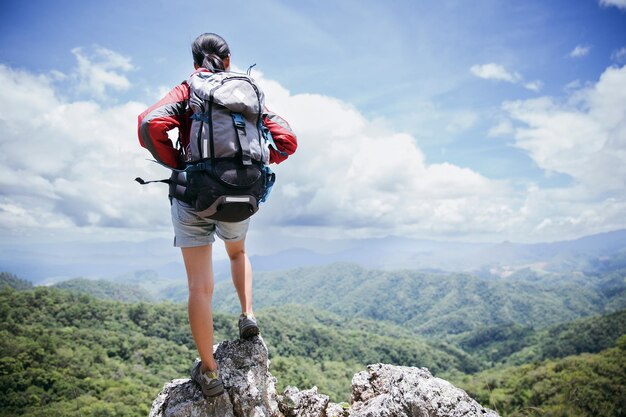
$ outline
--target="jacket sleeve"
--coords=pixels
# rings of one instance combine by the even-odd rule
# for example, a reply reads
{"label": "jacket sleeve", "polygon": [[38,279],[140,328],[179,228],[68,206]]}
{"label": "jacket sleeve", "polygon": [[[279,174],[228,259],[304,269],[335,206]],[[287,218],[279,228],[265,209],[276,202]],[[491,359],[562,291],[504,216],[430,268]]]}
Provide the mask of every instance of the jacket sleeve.
{"label": "jacket sleeve", "polygon": [[285,154],[278,153],[275,149],[270,148],[270,163],[279,163],[287,159],[287,157],[295,152],[297,148],[297,140],[296,136],[287,122],[282,118],[276,114],[270,111],[266,107],[264,117],[264,125],[269,129],[277,148]]}
{"label": "jacket sleeve", "polygon": [[180,163],[180,155],[178,150],[174,146],[167,133],[170,129],[180,128],[184,121],[188,108],[189,89],[186,82],[175,87],[163,98],[138,116],[138,135],[141,146],[149,150],[156,160],[174,168],[179,167]]}

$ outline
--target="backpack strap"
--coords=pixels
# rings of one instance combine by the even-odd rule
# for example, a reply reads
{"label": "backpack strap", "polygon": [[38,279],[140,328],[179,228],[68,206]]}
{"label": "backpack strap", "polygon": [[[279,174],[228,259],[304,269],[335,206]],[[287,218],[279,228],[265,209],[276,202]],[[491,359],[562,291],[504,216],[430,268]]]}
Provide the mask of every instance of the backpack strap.
{"label": "backpack strap", "polygon": [[283,151],[279,149],[278,148],[273,138],[271,131],[265,126],[260,121],[260,125],[262,130],[263,135],[271,148],[273,148],[279,155],[284,156],[288,156],[288,153]]}
{"label": "backpack strap", "polygon": [[242,154],[242,159],[243,165],[252,165],[250,146],[250,144],[246,136],[245,121],[244,117],[241,113],[237,113],[231,112],[231,116],[236,130],[239,144]]}

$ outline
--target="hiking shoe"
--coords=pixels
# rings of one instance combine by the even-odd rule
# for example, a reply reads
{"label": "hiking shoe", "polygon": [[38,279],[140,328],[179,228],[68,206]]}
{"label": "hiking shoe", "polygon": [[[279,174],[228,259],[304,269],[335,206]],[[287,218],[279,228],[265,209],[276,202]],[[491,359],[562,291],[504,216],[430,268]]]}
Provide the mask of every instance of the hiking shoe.
{"label": "hiking shoe", "polygon": [[199,385],[205,397],[213,397],[221,395],[224,391],[223,383],[219,375],[219,370],[203,372],[201,370],[202,361],[197,361],[191,371],[191,379]]}
{"label": "hiking shoe", "polygon": [[255,316],[252,314],[241,313],[238,323],[240,339],[250,339],[255,336],[259,334],[259,328],[257,324]]}

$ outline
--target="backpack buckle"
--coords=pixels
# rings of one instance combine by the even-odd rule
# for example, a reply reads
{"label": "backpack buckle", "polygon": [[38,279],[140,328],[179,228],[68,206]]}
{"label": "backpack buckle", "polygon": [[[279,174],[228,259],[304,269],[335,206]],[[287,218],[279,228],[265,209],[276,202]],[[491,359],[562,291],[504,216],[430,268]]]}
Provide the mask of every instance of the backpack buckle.
{"label": "backpack buckle", "polygon": [[233,120],[234,124],[236,128],[241,128],[245,129],[245,121],[243,115],[240,113],[231,113],[231,116]]}

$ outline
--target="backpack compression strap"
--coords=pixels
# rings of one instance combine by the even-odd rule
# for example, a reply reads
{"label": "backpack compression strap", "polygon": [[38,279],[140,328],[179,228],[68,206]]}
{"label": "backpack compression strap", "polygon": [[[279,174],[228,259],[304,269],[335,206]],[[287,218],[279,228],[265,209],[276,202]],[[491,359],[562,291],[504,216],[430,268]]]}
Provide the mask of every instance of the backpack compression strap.
{"label": "backpack compression strap", "polygon": [[168,179],[156,180],[146,181],[139,177],[138,177],[134,179],[140,184],[143,185],[151,183],[160,182],[170,184],[172,180]]}
{"label": "backpack compression strap", "polygon": [[[183,173],[195,171],[205,171],[210,169],[211,163],[206,161],[188,165],[183,169],[177,169],[169,166],[159,161],[153,160],[148,160],[158,164],[178,174]],[[169,184],[171,185],[173,182],[171,178],[167,179],[145,181],[140,177],[136,177],[135,181],[142,185],[159,182]],[[252,163],[250,161],[250,166]]]}
{"label": "backpack compression strap", "polygon": [[[172,183],[171,178],[169,179],[156,180],[146,181],[141,178],[142,177],[138,177],[134,179],[136,180],[135,181],[142,185],[145,185],[151,183],[159,182],[163,183],[170,184]],[[149,161],[154,162],[166,168],[176,172],[183,172],[186,170],[181,170],[173,168],[159,161],[155,160],[148,159]]]}
{"label": "backpack compression strap", "polygon": [[243,165],[252,165],[251,155],[250,148],[250,144],[246,137],[245,120],[241,113],[237,113],[231,112],[231,116],[237,133],[238,140],[242,154],[242,159]]}

